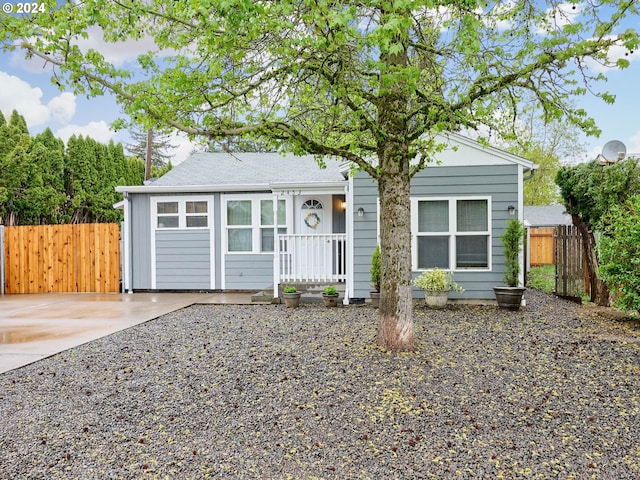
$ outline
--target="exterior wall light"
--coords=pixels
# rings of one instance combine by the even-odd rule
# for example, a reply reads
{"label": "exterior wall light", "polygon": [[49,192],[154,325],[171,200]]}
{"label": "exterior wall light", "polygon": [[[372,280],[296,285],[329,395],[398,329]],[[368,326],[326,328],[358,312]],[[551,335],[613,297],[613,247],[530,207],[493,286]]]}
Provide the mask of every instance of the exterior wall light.
{"label": "exterior wall light", "polygon": [[365,212],[363,208],[361,206],[359,209],[358,207],[357,214],[359,217],[363,217]]}

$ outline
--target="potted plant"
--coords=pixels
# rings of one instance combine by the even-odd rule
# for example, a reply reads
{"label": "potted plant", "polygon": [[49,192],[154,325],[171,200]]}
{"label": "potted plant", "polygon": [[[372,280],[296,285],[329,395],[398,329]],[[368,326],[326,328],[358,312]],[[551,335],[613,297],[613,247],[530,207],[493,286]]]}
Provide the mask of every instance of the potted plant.
{"label": "potted plant", "polygon": [[325,307],[336,307],[339,298],[339,294],[335,286],[328,286],[324,288],[322,296]]}
{"label": "potted plant", "polygon": [[287,308],[297,308],[300,303],[301,292],[299,292],[295,286],[285,286],[283,290],[283,295]]}
{"label": "potted plant", "polygon": [[370,293],[371,303],[374,308],[378,308],[379,306],[380,289],[381,279],[381,263],[380,248],[378,244],[372,256],[370,274],[371,272],[371,282],[373,289]]}
{"label": "potted plant", "polygon": [[424,290],[425,296],[425,303],[432,308],[443,308],[447,302],[450,290],[460,293],[464,291],[453,279],[452,273],[436,267],[432,270],[424,272],[414,280],[414,285]]}
{"label": "potted plant", "polygon": [[508,286],[497,286],[493,288],[499,307],[516,310],[520,308],[522,297],[525,291],[525,287],[519,285],[520,262],[519,258],[522,245],[526,234],[526,230],[522,223],[516,219],[512,219],[508,222],[506,231],[501,238],[504,248],[505,266],[504,279]]}

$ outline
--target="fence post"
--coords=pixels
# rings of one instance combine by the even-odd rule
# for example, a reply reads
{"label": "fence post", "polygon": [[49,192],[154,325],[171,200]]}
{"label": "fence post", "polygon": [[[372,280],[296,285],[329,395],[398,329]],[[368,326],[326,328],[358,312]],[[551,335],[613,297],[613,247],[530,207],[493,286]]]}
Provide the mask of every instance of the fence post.
{"label": "fence post", "polygon": [[4,226],[0,224],[0,294],[5,295],[5,257],[4,234]]}

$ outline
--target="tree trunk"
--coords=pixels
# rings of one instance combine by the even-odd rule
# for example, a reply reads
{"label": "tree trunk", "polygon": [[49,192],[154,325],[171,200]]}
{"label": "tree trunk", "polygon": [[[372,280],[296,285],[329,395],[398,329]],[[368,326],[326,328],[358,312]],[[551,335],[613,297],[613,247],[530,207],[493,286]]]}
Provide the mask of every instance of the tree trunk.
{"label": "tree trunk", "polygon": [[381,175],[378,184],[381,211],[380,218],[385,220],[380,222],[382,277],[377,338],[378,345],[387,350],[401,351],[414,349],[416,344],[414,335],[413,318],[411,261],[410,190],[409,161],[405,159],[399,161],[392,158],[383,158],[380,163],[388,163],[382,167],[385,172],[392,170],[398,173]]}
{"label": "tree trunk", "polygon": [[[412,157],[409,152],[408,123],[410,104],[410,90],[407,86],[405,78],[394,73],[408,66],[407,45],[396,53],[384,52],[379,57],[386,67],[380,81],[382,85],[376,106],[377,110],[378,135],[377,154],[379,163],[377,176],[380,205],[380,243],[382,272],[377,343],[384,349],[396,351],[410,350],[415,348],[413,319],[411,262],[410,163]],[[393,42],[400,44],[407,41],[408,35],[397,34]],[[387,13],[382,11],[382,17]]]}
{"label": "tree trunk", "polygon": [[600,306],[610,306],[609,295],[609,290],[603,281],[597,276],[597,271],[599,264],[596,251],[596,241],[594,236],[586,224],[582,221],[578,215],[572,214],[572,223],[577,227],[581,234],[582,240],[583,250],[591,285],[591,301]]}

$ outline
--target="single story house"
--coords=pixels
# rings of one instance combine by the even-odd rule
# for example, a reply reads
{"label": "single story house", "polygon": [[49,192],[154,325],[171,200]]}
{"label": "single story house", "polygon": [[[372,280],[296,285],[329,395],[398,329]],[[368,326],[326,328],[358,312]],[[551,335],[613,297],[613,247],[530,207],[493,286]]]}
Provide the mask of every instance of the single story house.
{"label": "single story house", "polygon": [[526,258],[526,271],[529,272],[532,266],[551,265],[555,265],[556,261],[555,242],[555,226],[562,225],[568,226],[572,225],[572,219],[571,215],[566,213],[566,209],[563,205],[555,204],[546,206],[524,206],[524,224],[527,229],[527,242],[528,250]]}
{"label": "single story house", "polygon": [[[350,164],[324,158],[325,168],[319,168],[315,157],[259,153],[196,153],[149,185],[117,187],[124,194],[123,263],[123,286],[126,291],[169,290],[257,290],[301,282],[344,283],[346,301],[369,297],[371,256],[378,242],[379,220],[377,185],[365,172],[350,173]],[[439,164],[432,164],[413,178],[411,191],[412,225],[412,259],[415,276],[425,269],[439,267],[453,271],[455,280],[465,288],[465,293],[451,295],[454,299],[493,299],[492,285],[503,284],[503,258],[500,238],[510,217],[523,220],[523,181],[535,166],[532,162],[457,134],[448,134],[450,147],[438,155]],[[417,288],[413,293],[418,297],[422,294]]]}
{"label": "single story house", "polygon": [[557,225],[572,225],[572,220],[571,215],[566,213],[565,205],[555,204],[554,205],[540,206],[524,206],[524,223],[526,227],[535,228],[555,227]]}

